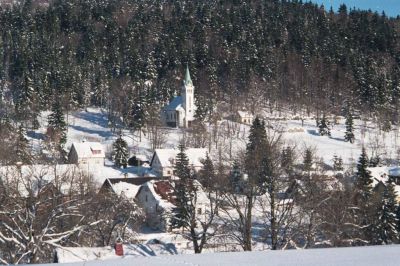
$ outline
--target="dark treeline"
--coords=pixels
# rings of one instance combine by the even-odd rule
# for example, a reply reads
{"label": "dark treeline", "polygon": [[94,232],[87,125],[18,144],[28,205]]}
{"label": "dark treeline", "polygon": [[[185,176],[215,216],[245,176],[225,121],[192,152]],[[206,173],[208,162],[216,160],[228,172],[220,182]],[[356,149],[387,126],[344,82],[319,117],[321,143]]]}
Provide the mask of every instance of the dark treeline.
{"label": "dark treeline", "polygon": [[178,80],[185,65],[189,64],[196,86],[196,91],[201,113],[212,110],[216,100],[232,101],[255,94],[271,107],[284,105],[296,110],[318,111],[340,113],[344,106],[351,104],[354,109],[378,115],[393,123],[398,122],[397,107],[400,93],[399,44],[400,21],[370,11],[350,10],[343,4],[336,13],[314,4],[297,1],[260,0],[244,1],[235,0],[183,1],[154,0],[144,1],[113,0],[109,1],[91,0],[55,0],[45,7],[38,5],[36,1],[27,0],[19,5],[0,8],[0,72],[1,116],[5,118],[5,113],[18,121],[28,121],[34,125],[38,111],[49,109],[54,101],[61,101],[66,110],[89,105],[98,105],[112,109],[123,117],[125,122],[132,124],[131,120],[142,121],[147,107],[166,102],[179,88]]}

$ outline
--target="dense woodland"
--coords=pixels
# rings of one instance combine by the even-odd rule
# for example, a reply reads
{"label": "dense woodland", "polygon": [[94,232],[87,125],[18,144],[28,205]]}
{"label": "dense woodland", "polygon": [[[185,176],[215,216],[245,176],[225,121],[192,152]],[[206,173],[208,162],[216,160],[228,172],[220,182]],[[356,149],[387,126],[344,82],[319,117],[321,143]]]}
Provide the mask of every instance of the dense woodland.
{"label": "dense woodland", "polygon": [[310,112],[342,113],[344,108],[350,105],[354,110],[369,111],[367,115],[384,117],[380,120],[397,124],[400,74],[399,20],[369,11],[350,10],[344,5],[336,12],[314,4],[297,1],[260,0],[246,1],[163,1],[159,0],[143,1],[114,0],[110,1],[74,0],[67,1],[55,0],[44,6],[42,1],[25,0],[20,5],[4,6],[0,10],[0,112],[2,118],[8,117],[27,126],[34,126],[36,117],[41,110],[49,109],[56,100],[62,104],[64,112],[75,108],[96,105],[109,108],[110,112],[124,118],[124,125],[135,128],[143,126],[149,111],[159,104],[167,102],[179,89],[184,66],[188,64],[195,82],[199,108],[199,118],[208,118],[218,100],[242,104],[238,99],[261,99],[264,106],[275,107],[284,106],[296,111],[305,109]]}

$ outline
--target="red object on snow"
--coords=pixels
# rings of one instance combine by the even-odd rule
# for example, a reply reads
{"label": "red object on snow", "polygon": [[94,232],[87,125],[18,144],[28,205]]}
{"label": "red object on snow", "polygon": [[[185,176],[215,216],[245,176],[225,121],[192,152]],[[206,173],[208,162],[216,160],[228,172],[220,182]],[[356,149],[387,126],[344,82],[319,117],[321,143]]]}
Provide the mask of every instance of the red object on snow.
{"label": "red object on snow", "polygon": [[122,243],[115,243],[115,254],[118,256],[122,256],[124,255],[123,251],[123,247]]}

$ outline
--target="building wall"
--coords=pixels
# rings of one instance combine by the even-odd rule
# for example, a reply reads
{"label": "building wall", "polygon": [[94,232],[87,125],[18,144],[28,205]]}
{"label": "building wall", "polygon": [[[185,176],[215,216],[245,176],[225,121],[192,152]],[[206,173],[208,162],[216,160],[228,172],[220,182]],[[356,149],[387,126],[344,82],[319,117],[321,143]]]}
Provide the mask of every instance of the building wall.
{"label": "building wall", "polygon": [[157,201],[152,194],[147,186],[143,186],[140,190],[136,198],[141,206],[145,212],[146,216],[146,224],[153,229],[163,230],[167,230],[168,221],[164,215],[163,216],[164,211],[160,206],[159,208],[158,203]]}

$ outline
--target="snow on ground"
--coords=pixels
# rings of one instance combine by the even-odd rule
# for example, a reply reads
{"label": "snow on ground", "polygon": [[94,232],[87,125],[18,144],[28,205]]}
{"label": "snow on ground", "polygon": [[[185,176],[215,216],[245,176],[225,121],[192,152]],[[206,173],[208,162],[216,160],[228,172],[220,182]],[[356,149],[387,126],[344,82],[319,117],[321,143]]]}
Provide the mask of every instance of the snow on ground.
{"label": "snow on ground", "polygon": [[[99,266],[114,265],[125,266],[136,265],[157,266],[202,265],[207,266],[212,265],[227,266],[234,265],[238,266],[243,265],[251,265],[255,266],[259,265],[304,266],[322,265],[327,266],[333,265],[348,266],[367,266],[380,265],[391,266],[400,265],[397,259],[400,252],[400,245],[391,245],[389,246],[358,247],[342,248],[330,248],[301,250],[255,251],[251,252],[221,253],[215,253],[184,255],[171,255],[151,257],[141,257],[137,258],[127,257],[115,260],[99,261],[93,261],[62,264],[66,266]],[[46,264],[49,266],[53,264]]]}
{"label": "snow on ground", "polygon": [[[399,132],[397,128],[388,133],[380,132],[372,121],[363,122],[355,118],[355,132],[356,142],[352,144],[344,141],[345,127],[343,117],[337,118],[337,124],[332,125],[331,136],[319,136],[314,117],[304,117],[303,121],[289,114],[273,112],[275,114],[263,113],[269,127],[282,131],[285,143],[295,145],[300,152],[306,147],[312,147],[316,152],[316,156],[323,159],[325,163],[332,164],[333,155],[341,156],[347,165],[357,161],[363,144],[369,153],[375,152],[380,155],[394,158],[398,158],[399,142]],[[108,156],[112,150],[112,144],[119,132],[112,132],[108,125],[107,113],[98,108],[87,108],[86,110],[78,111],[69,114],[66,119],[69,124],[66,147],[68,151],[72,142],[91,141],[97,141],[102,143]],[[244,149],[246,144],[250,126],[222,119],[218,124],[218,131],[213,124],[208,126],[209,133],[221,143],[225,152],[232,156],[237,152]],[[123,130],[122,135],[127,142],[131,154],[144,154],[151,160],[152,150],[148,135],[134,136],[127,130]],[[163,148],[176,148],[185,134],[184,130],[173,128],[164,128],[166,135],[166,141]],[[39,120],[42,126],[38,131],[28,133],[34,147],[38,145],[46,132],[47,116],[49,112],[44,112]],[[214,142],[209,146],[212,154],[216,152]],[[101,168],[100,173],[108,171]],[[107,165],[113,164],[108,161]]]}
{"label": "snow on ground", "polygon": [[[82,262],[88,261],[101,260],[120,259],[121,257],[116,255],[114,248],[110,247],[95,247],[91,248],[77,247],[64,247],[56,249],[56,255],[59,263]],[[159,243],[137,244],[123,245],[124,258],[156,256],[165,255],[174,255],[178,253],[174,245],[170,243],[165,243],[157,242]]]}

